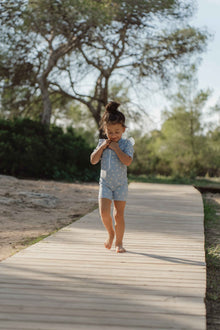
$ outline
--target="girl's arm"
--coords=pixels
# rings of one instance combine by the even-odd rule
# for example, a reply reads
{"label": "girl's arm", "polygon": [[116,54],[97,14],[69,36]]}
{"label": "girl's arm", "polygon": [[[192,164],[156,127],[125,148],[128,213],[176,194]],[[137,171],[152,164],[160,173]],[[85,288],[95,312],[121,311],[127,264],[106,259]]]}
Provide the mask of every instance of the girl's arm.
{"label": "girl's arm", "polygon": [[109,144],[109,148],[115,151],[117,155],[120,160],[124,165],[129,166],[132,162],[133,158],[128,155],[121,150],[117,142],[112,142]]}
{"label": "girl's arm", "polygon": [[94,165],[98,163],[101,157],[104,150],[109,146],[110,142],[110,140],[105,140],[99,148],[94,151],[93,152],[90,157],[90,161],[92,165]]}

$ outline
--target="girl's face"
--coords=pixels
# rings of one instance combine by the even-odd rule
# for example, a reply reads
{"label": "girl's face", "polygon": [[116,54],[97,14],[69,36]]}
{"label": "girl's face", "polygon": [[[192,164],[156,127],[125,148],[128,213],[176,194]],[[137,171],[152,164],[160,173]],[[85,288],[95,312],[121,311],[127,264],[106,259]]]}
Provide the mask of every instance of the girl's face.
{"label": "girl's face", "polygon": [[124,127],[119,123],[115,124],[112,124],[106,125],[105,130],[105,134],[107,135],[108,139],[114,142],[118,142],[121,139],[122,135],[125,131],[125,127]]}

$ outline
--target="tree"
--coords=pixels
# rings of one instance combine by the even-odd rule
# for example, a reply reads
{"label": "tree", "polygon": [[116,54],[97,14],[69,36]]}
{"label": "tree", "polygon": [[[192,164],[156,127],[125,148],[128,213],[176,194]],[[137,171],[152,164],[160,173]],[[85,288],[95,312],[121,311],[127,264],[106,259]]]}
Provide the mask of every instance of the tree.
{"label": "tree", "polygon": [[173,174],[183,176],[193,176],[201,174],[203,172],[205,165],[204,161],[207,156],[207,142],[204,133],[204,127],[202,123],[202,110],[210,94],[209,90],[204,91],[195,89],[197,82],[195,78],[196,67],[192,66],[190,72],[179,74],[178,76],[179,84],[177,93],[171,97],[171,110],[165,110],[163,114],[165,120],[162,126],[161,132],[162,134],[158,151],[160,157],[165,159],[169,162],[173,172]]}
{"label": "tree", "polygon": [[43,105],[42,122],[49,125],[52,110],[49,87],[53,75],[53,71],[60,59],[74,51],[76,51],[79,43],[88,41],[98,25],[108,19],[108,13],[109,1],[89,0],[78,1],[76,0],[66,0],[61,2],[58,0],[50,0],[46,1],[40,0],[31,1],[19,0],[12,0],[10,1],[3,1],[0,8],[2,15],[1,24],[2,28],[1,32],[1,42],[5,44],[6,51],[0,55],[2,60],[1,69],[1,74],[6,80],[3,89],[8,91],[14,87],[19,87],[27,81],[29,91],[34,89],[34,94],[40,91]]}
{"label": "tree", "polygon": [[[103,107],[108,101],[110,87],[117,78],[118,83],[133,86],[138,82],[145,83],[159,77],[164,82],[168,82],[174,68],[181,60],[186,63],[189,56],[203,51],[208,39],[208,33],[191,27],[187,25],[187,19],[193,14],[193,8],[190,1],[172,0],[151,1],[141,0],[116,1],[72,0],[59,1],[55,0],[46,1],[40,0],[35,1],[15,0],[13,1],[3,1],[2,6],[4,13],[2,20],[2,42],[6,43],[7,53],[2,56],[7,59],[7,65],[2,65],[1,75],[5,76],[4,69],[10,67],[6,85],[7,89],[13,86],[11,82],[15,71],[13,66],[9,66],[10,60],[14,55],[16,59],[15,68],[19,62],[22,66],[28,64],[30,68],[25,81],[29,82],[28,89],[35,95],[41,94],[43,106],[42,122],[49,124],[51,115],[51,94],[59,94],[80,102],[88,108],[98,125]],[[93,83],[86,89],[82,85],[85,81]],[[9,35],[8,41],[3,37]]]}
{"label": "tree", "polygon": [[151,132],[150,134],[146,134],[142,135],[141,134],[139,130],[136,130],[132,132],[132,137],[133,137],[135,141],[134,150],[135,148],[134,156],[133,160],[128,170],[133,174],[138,174],[136,175],[145,174],[155,174],[156,170],[156,166],[158,161],[156,154],[152,148],[155,138],[161,132],[155,131]]}
{"label": "tree", "polygon": [[[174,69],[181,61],[186,65],[189,60],[190,55],[203,51],[209,35],[186,25],[186,21],[192,14],[192,9],[187,2],[177,1],[159,1],[161,2],[137,0],[135,1],[117,1],[120,8],[111,23],[96,30],[89,42],[81,43],[79,49],[85,62],[82,61],[77,79],[70,62],[64,66],[64,71],[69,80],[69,84],[63,84],[57,81],[52,84],[54,91],[79,101],[86,105],[98,125],[104,105],[109,101],[109,90],[112,83],[116,80],[123,84],[132,87],[139,82],[139,87],[145,83],[151,83],[154,79],[159,77],[163,83],[168,83],[173,74]],[[80,91],[80,86],[84,80],[87,84],[90,77],[92,87],[86,90]],[[116,94],[114,99],[118,100]]]}

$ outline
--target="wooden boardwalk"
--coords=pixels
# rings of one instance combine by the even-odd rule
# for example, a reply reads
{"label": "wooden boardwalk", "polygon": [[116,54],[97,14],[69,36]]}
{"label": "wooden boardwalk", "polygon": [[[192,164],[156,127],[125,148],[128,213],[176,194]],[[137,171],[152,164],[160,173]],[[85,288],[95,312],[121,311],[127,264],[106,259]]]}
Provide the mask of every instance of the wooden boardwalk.
{"label": "wooden boardwalk", "polygon": [[202,200],[198,191],[192,187],[179,185],[137,184],[130,184],[129,189],[129,198],[126,210],[126,231],[124,243],[128,253],[116,254],[114,250],[106,250],[103,246],[106,234],[96,210],[51,236],[0,263],[0,329],[23,330],[62,330],[83,329],[87,330],[124,329],[188,329],[206,330],[206,313],[204,301],[206,288],[206,273],[204,249],[203,210]]}

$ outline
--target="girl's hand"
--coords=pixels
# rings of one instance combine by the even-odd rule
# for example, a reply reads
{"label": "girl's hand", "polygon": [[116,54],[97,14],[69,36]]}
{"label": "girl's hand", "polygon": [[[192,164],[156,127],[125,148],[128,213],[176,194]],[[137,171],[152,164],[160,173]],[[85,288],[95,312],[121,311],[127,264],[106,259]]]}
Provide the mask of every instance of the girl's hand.
{"label": "girl's hand", "polygon": [[109,144],[109,149],[110,149],[114,150],[117,155],[119,159],[124,165],[128,166],[130,165],[132,161],[132,157],[131,157],[125,153],[121,150],[118,143],[113,141]]}
{"label": "girl's hand", "polygon": [[101,148],[102,146],[103,150],[107,148],[107,146],[108,148],[111,141],[107,139],[102,143]]}
{"label": "girl's hand", "polygon": [[96,164],[99,162],[102,156],[103,152],[109,145],[111,141],[109,140],[105,140],[99,147],[98,149],[94,150],[95,151],[91,154],[90,159],[91,164],[95,165]]}
{"label": "girl's hand", "polygon": [[109,148],[115,151],[116,152],[119,148],[119,146],[117,142],[112,142],[114,141],[111,142],[110,140]]}

